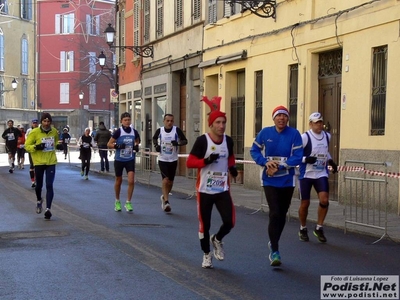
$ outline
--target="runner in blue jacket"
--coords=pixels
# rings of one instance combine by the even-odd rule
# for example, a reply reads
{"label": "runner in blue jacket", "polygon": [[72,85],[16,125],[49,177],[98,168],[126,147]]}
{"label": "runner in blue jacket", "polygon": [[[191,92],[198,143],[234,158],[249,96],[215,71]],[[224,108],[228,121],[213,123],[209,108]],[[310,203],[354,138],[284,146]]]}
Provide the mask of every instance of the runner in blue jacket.
{"label": "runner in blue jacket", "polygon": [[272,117],[275,124],[274,126],[263,128],[256,137],[251,148],[250,153],[253,159],[256,163],[264,168],[262,174],[262,184],[269,208],[269,221],[268,230],[270,241],[268,245],[270,249],[270,253],[269,258],[271,262],[271,266],[277,266],[281,265],[281,257],[279,251],[279,240],[285,225],[287,212],[289,208],[294,190],[295,184],[295,167],[302,162],[303,152],[302,138],[299,132],[295,129],[288,126],[289,116],[289,112],[285,106],[278,106],[273,110]]}

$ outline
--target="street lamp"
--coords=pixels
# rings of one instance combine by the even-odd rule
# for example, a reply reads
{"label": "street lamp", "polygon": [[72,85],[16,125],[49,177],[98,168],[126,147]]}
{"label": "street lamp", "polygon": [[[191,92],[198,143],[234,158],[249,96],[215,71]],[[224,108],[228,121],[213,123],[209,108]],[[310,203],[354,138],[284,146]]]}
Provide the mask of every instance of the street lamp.
{"label": "street lamp", "polygon": [[108,26],[104,32],[106,35],[106,41],[110,48],[119,48],[128,49],[132,51],[137,55],[143,57],[149,57],[153,58],[153,46],[133,46],[119,45],[117,46],[113,45],[114,41],[114,37],[116,32],[114,28],[109,23]]}
{"label": "street lamp", "polygon": [[[84,96],[84,92],[82,90],[79,94],[79,99],[82,100],[83,100]],[[81,100],[80,103],[81,105]]]}
{"label": "street lamp", "polygon": [[258,16],[264,18],[271,18],[276,19],[276,0],[228,0],[230,1],[226,1],[232,6],[234,6],[234,4],[240,4],[241,6],[244,10],[248,10]]}
{"label": "street lamp", "polygon": [[18,85],[18,81],[14,78],[11,83],[12,89],[10,90],[0,90],[0,95],[2,95],[7,92],[14,91],[15,91]]}

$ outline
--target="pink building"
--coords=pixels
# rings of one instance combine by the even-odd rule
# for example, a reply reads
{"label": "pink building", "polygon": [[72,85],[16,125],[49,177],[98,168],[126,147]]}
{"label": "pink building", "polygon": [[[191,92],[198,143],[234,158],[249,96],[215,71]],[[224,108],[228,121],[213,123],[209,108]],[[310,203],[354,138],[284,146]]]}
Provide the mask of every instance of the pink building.
{"label": "pink building", "polygon": [[38,110],[50,112],[53,117],[54,126],[60,130],[69,124],[71,136],[78,138],[83,132],[85,127],[97,128],[99,122],[103,121],[107,128],[113,127],[114,121],[114,104],[110,102],[110,92],[115,86],[115,72],[112,65],[102,70],[98,64],[98,57],[102,50],[109,57],[114,57],[104,38],[104,31],[110,23],[115,24],[115,2],[103,0],[81,1],[72,2],[64,1],[37,1],[38,15],[37,40],[38,62],[37,78],[38,82]]}

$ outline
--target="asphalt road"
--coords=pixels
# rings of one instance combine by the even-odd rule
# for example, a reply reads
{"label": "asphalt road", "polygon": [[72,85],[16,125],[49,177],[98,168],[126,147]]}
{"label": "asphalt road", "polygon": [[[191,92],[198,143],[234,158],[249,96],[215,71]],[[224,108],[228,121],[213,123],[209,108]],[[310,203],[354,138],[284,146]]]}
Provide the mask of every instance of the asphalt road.
{"label": "asphalt road", "polygon": [[[237,225],[224,240],[226,257],[224,262],[213,260],[214,270],[201,269],[202,254],[197,233],[198,226],[195,199],[177,194],[171,195],[172,214],[166,214],[160,209],[160,188],[137,184],[135,188],[132,213],[114,211],[113,177],[96,174],[91,174],[88,181],[82,179],[78,168],[61,163],[57,166],[52,221],[45,221],[42,215],[35,214],[35,194],[29,183],[28,169],[18,170],[9,175],[7,167],[0,167],[0,299],[320,299],[321,275],[398,275],[400,270],[399,245],[389,240],[370,245],[377,238],[349,233],[344,235],[342,230],[325,228],[328,244],[320,244],[312,235],[308,243],[300,242],[297,236],[298,222],[287,222],[280,244],[283,265],[279,268],[269,267],[267,244],[267,232],[268,216],[264,213],[253,214],[245,208],[237,208]],[[220,223],[219,214],[214,210],[211,233],[215,233]],[[126,196],[126,186],[124,181],[121,195]]]}

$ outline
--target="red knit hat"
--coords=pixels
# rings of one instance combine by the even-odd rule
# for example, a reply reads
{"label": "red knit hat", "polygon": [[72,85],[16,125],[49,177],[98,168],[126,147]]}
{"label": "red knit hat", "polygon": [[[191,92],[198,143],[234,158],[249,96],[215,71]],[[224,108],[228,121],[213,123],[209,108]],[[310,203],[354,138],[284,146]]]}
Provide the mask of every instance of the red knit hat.
{"label": "red knit hat", "polygon": [[226,115],[225,113],[220,111],[220,105],[221,97],[215,96],[217,97],[213,97],[210,101],[207,97],[208,96],[203,96],[202,100],[200,101],[203,101],[210,107],[211,111],[209,114],[208,121],[208,125],[211,126],[215,120],[219,117],[224,117],[226,122]]}
{"label": "red knit hat", "polygon": [[272,119],[273,119],[279,114],[284,114],[288,116],[289,118],[289,112],[287,108],[283,106],[278,106],[273,110],[272,115]]}

